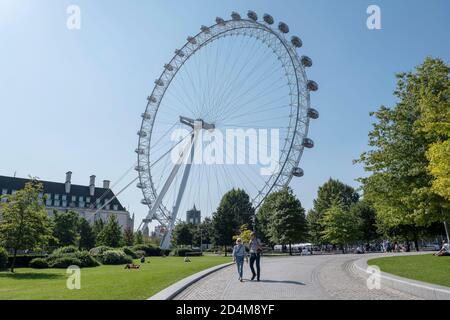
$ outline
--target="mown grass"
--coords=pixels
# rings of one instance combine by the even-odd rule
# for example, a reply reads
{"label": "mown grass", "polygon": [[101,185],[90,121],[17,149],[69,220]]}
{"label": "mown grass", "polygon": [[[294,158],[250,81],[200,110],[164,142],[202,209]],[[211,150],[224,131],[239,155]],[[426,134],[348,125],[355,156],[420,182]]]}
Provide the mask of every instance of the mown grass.
{"label": "mown grass", "polygon": [[65,269],[42,269],[18,268],[14,274],[6,271],[0,272],[0,300],[17,299],[32,300],[36,299],[53,300],[101,300],[108,299],[131,300],[141,300],[146,299],[172,284],[188,276],[208,268],[231,261],[231,257],[204,256],[202,257],[190,257],[191,263],[185,263],[182,257],[154,257],[148,258],[149,263],[141,264],[141,269],[135,270],[125,270],[124,265],[110,266],[105,265],[98,267],[81,269],[81,290],[68,290],[66,284],[68,275]]}
{"label": "mown grass", "polygon": [[425,255],[401,256],[391,257],[387,257],[372,259],[368,261],[368,265],[375,265],[380,267],[381,271],[407,278],[450,287],[450,257],[439,257],[427,254]]}

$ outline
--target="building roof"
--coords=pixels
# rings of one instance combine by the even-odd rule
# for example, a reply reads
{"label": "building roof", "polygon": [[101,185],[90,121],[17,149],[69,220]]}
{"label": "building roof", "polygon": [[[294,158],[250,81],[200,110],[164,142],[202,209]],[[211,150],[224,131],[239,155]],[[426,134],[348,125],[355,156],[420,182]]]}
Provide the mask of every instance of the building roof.
{"label": "building roof", "polygon": [[[97,199],[101,198],[101,203],[102,205],[107,201],[115,196],[113,191],[110,189],[95,187],[95,191],[93,196],[90,195],[90,190],[89,186],[86,186],[71,184],[70,193],[66,193],[65,188],[65,183],[45,181],[39,180],[39,182],[43,184],[43,194],[50,194],[53,200],[55,194],[68,196],[67,201],[72,205],[67,208],[74,207],[79,208],[79,198],[82,197],[86,202],[86,197],[90,197],[90,203],[95,205]],[[31,181],[30,179],[2,176],[0,174],[0,193],[3,189],[7,189],[9,194],[11,194],[12,190],[19,190],[24,188],[26,183]],[[118,199],[114,198],[110,203],[111,206],[117,205],[119,211],[126,211]],[[73,203],[72,196],[77,197]]]}

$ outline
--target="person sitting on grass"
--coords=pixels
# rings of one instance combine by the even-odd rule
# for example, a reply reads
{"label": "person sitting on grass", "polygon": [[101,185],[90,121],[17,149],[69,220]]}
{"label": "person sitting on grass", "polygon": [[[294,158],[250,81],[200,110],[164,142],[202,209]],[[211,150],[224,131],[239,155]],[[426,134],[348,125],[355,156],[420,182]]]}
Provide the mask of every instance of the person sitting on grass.
{"label": "person sitting on grass", "polygon": [[447,241],[443,240],[442,243],[442,247],[438,252],[433,255],[437,256],[450,256],[450,246]]}
{"label": "person sitting on grass", "polygon": [[133,263],[129,264],[128,263],[125,267],[125,269],[140,269],[140,265],[137,265]]}
{"label": "person sitting on grass", "polygon": [[186,255],[184,259],[184,262],[191,262],[188,256]]}
{"label": "person sitting on grass", "polygon": [[142,255],[141,259],[140,257],[140,262],[143,263],[145,263],[145,255]]}

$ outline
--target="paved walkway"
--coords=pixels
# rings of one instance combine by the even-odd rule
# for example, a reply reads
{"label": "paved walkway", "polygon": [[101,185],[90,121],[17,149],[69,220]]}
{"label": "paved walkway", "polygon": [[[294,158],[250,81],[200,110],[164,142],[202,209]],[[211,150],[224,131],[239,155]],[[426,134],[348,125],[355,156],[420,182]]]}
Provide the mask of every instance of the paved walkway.
{"label": "paved walkway", "polygon": [[417,299],[416,297],[385,287],[378,290],[369,290],[366,285],[366,280],[359,275],[354,269],[353,262],[362,257],[359,255],[325,255],[321,256],[271,257],[262,257],[261,262],[262,273],[260,282],[250,281],[251,274],[248,264],[244,265],[245,271],[243,284],[237,280],[237,273],[234,265],[213,273],[192,285],[174,298],[178,300],[240,300],[247,299],[256,300],[339,299],[390,299]]}

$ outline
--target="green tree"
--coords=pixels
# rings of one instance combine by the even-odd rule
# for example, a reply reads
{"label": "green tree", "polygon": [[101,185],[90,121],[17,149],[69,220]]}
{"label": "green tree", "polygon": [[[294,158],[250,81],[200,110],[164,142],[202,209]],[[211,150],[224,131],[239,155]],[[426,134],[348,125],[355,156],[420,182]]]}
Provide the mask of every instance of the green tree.
{"label": "green tree", "polygon": [[177,246],[188,245],[192,245],[193,239],[193,225],[185,222],[180,222],[175,225],[175,226],[173,230],[172,239],[173,244]]}
{"label": "green tree", "polygon": [[134,242],[134,234],[132,229],[128,227],[123,232],[123,241],[126,246],[133,246]]}
{"label": "green tree", "polygon": [[72,211],[64,212],[60,212],[54,211],[53,222],[53,236],[58,246],[63,246],[76,245],[78,238],[78,233],[79,217],[78,213]]}
{"label": "green tree", "polygon": [[248,225],[245,224],[240,227],[240,233],[237,235],[233,236],[233,240],[235,241],[239,238],[240,238],[243,244],[247,244],[250,242],[251,238],[252,230],[249,229]]}
{"label": "green tree", "polygon": [[361,238],[361,223],[360,218],[356,215],[356,211],[349,210],[347,206],[338,202],[334,202],[326,212],[320,222],[323,228],[322,235],[322,241],[325,243],[329,243],[341,246],[344,253],[346,245],[356,242],[356,241]]}
{"label": "green tree", "polygon": [[83,217],[82,216],[79,220],[78,230],[79,234],[79,248],[82,249],[88,250],[94,247],[95,247],[96,239],[93,229],[88,221]]}
{"label": "green tree", "polygon": [[24,189],[17,191],[14,195],[5,195],[6,202],[1,204],[0,235],[0,239],[4,246],[13,250],[13,259],[11,265],[11,272],[14,272],[15,263],[18,250],[34,249],[40,245],[46,244],[51,236],[51,222],[48,216],[42,201],[39,196],[42,192],[43,186],[35,180],[25,184]]}
{"label": "green tree", "polygon": [[251,204],[249,196],[242,189],[232,189],[223,196],[217,210],[213,215],[212,221],[213,239],[214,244],[220,246],[224,246],[225,250],[225,255],[227,255],[227,246],[232,245],[233,241],[233,236],[239,233],[239,229],[243,224],[252,225],[254,214],[254,209]]}
{"label": "green tree", "polygon": [[376,212],[372,205],[366,200],[362,200],[350,206],[350,213],[351,215],[359,218],[360,222],[361,240],[368,243],[379,238],[379,235],[377,231],[376,218]]}
{"label": "green tree", "polygon": [[109,219],[107,223],[99,234],[97,238],[97,245],[103,245],[115,248],[121,246],[123,241],[122,236],[122,231],[120,226],[115,215],[112,215]]}
{"label": "green tree", "polygon": [[200,244],[211,244],[212,240],[211,241],[213,232],[212,227],[212,220],[208,217],[207,217],[197,226],[194,227],[193,236],[193,244],[196,246],[200,247]]}
{"label": "green tree", "polygon": [[274,196],[270,197],[270,199],[266,199],[265,203],[272,211],[273,209],[268,226],[268,233],[272,243],[285,244],[289,244],[289,252],[292,256],[292,244],[302,242],[307,239],[307,224],[305,215],[305,211],[300,202],[295,196],[290,188],[286,187],[279,191],[274,193]]}
{"label": "green tree", "polygon": [[134,242],[135,246],[137,244],[142,244],[144,243],[142,231],[141,230],[137,230],[139,231],[135,232],[134,237]]}
{"label": "green tree", "polygon": [[105,225],[104,221],[100,218],[96,218],[94,221],[93,226],[93,231],[96,238],[97,238],[103,229]]}
{"label": "green tree", "polygon": [[[371,150],[362,154],[357,162],[363,164],[366,171],[371,172],[370,176],[360,179],[363,185],[364,197],[372,202],[377,212],[377,222],[386,232],[390,227],[397,232],[405,231],[409,232],[416,227],[415,238],[420,231],[419,227],[426,226],[438,221],[444,221],[449,219],[449,201],[432,186],[438,179],[430,174],[430,162],[435,168],[441,166],[441,161],[449,158],[436,155],[433,163],[433,145],[445,136],[434,129],[448,126],[448,118],[445,114],[448,110],[448,87],[448,67],[439,59],[427,58],[424,63],[413,72],[397,74],[397,88],[394,94],[399,102],[392,108],[381,106],[378,111],[371,113],[377,120],[373,125],[373,129],[369,134],[369,145]],[[442,124],[441,121],[447,121],[447,124]]]}
{"label": "green tree", "polygon": [[348,208],[359,200],[359,196],[355,189],[350,186],[345,184],[338,180],[330,178],[327,182],[322,185],[318,190],[317,197],[313,203],[313,209],[309,211],[307,217],[310,240],[314,243],[321,244],[323,227],[320,222],[324,216],[326,211],[331,207],[334,202],[339,202]]}

